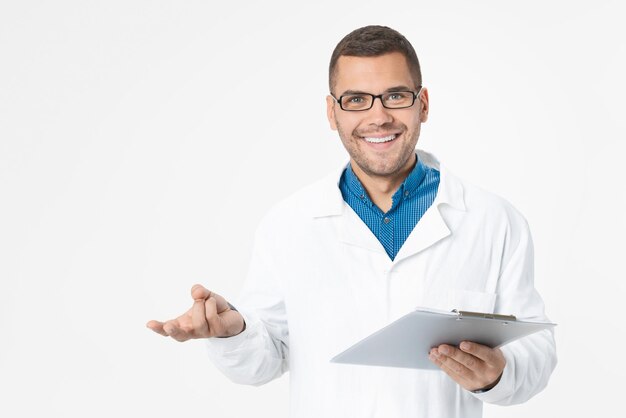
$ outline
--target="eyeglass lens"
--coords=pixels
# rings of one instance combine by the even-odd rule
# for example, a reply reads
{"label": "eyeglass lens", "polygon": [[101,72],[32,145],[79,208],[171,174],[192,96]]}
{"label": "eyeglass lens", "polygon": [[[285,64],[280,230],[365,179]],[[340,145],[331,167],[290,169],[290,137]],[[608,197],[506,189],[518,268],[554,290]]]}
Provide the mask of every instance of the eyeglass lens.
{"label": "eyeglass lens", "polygon": [[403,108],[412,106],[415,99],[415,95],[413,92],[405,91],[393,92],[386,93],[380,96],[375,96],[370,94],[364,93],[344,95],[341,98],[341,107],[345,110],[366,110],[372,107],[375,97],[380,97],[384,107],[393,109],[396,108]]}

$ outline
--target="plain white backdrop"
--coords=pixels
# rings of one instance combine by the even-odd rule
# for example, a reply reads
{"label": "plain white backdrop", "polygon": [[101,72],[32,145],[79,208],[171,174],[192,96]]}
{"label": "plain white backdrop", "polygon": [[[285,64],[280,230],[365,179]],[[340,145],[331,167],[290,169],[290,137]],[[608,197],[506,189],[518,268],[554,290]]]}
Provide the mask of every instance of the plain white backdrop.
{"label": "plain white backdrop", "polygon": [[556,331],[559,364],[547,389],[524,405],[509,407],[485,406],[485,417],[619,416],[626,370],[621,355],[624,333],[626,204],[624,156],[626,152],[625,93],[626,56],[623,2],[615,1],[296,1],[0,1],[0,417],[218,416],[222,418],[257,416],[287,417],[288,375],[261,387],[239,386],[225,379],[208,360],[201,342],[177,343],[145,329],[147,320],[172,318],[190,307],[190,286],[199,282],[235,302],[247,269],[253,234],[259,220],[273,203],[329,172],[348,158],[326,120],[327,66],[333,47],[349,31],[368,24],[384,24],[399,30],[412,42],[420,58],[425,86],[430,89],[431,111],[418,145],[436,154],[456,174],[510,200],[529,220],[536,247],[536,285],[545,300],[548,316],[559,325]]}

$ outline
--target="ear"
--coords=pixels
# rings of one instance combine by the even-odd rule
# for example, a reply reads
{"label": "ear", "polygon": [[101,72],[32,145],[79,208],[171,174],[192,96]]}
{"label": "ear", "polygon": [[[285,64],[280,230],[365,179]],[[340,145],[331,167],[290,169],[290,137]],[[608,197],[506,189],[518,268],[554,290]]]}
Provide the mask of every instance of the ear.
{"label": "ear", "polygon": [[420,91],[419,99],[422,105],[421,108],[420,117],[420,121],[423,123],[427,121],[429,112],[429,100],[428,91],[426,88],[422,88],[421,93]]}
{"label": "ear", "polygon": [[326,98],[327,112],[327,116],[330,126],[331,129],[336,131],[337,130],[337,126],[335,118],[335,101],[333,97],[329,95]]}

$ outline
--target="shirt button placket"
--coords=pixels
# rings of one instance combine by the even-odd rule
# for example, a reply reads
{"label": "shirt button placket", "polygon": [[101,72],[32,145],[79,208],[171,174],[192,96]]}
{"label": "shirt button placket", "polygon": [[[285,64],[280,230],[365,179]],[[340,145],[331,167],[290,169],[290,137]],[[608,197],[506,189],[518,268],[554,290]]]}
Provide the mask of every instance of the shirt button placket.
{"label": "shirt button placket", "polygon": [[388,216],[383,216],[382,220],[380,232],[380,240],[388,254],[393,252],[393,223],[391,223],[391,218]]}

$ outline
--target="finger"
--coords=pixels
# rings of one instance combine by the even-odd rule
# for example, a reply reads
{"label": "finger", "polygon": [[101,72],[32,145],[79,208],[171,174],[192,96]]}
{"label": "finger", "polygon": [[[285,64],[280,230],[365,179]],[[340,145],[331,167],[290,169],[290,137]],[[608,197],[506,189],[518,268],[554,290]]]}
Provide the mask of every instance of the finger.
{"label": "finger", "polygon": [[[445,364],[444,361],[445,356],[438,353],[438,349],[436,347],[430,350],[429,359],[451,378],[458,383],[462,385],[467,385],[467,378],[459,373],[458,369],[456,369],[449,364]],[[448,363],[450,360],[448,358]]]}
{"label": "finger", "polygon": [[209,326],[207,322],[205,306],[205,299],[195,299],[192,308],[191,323],[192,321],[193,332],[196,337],[205,337],[209,335]]}
{"label": "finger", "polygon": [[157,333],[164,336],[168,336],[167,335],[163,328],[164,323],[158,321],[152,320],[145,324],[148,328]]}
{"label": "finger", "polygon": [[433,363],[439,367],[443,366],[442,365],[442,361],[438,352],[437,348],[435,347],[436,348],[432,348],[429,353],[429,358]]}
{"label": "finger", "polygon": [[201,285],[199,284],[195,284],[191,289],[191,295],[194,300],[196,300],[200,299],[205,300],[209,298],[211,295],[213,293]]}
{"label": "finger", "polygon": [[176,322],[172,320],[168,321],[166,321],[163,325],[163,330],[168,337],[172,334],[176,333],[179,329],[178,324],[174,323]]}
{"label": "finger", "polygon": [[222,321],[217,312],[217,305],[215,297],[210,297],[205,303],[206,319],[208,323],[211,336],[225,336],[224,328]]}
{"label": "finger", "polygon": [[203,287],[202,285],[197,284],[192,287],[191,294],[194,300],[200,299],[207,300],[211,297],[216,299],[217,312],[220,313],[224,312],[230,309],[229,305],[225,298],[218,294]]}
{"label": "finger", "polygon": [[463,374],[460,374],[457,369],[450,365],[446,364],[442,364],[440,367],[443,372],[444,372],[452,379],[460,385],[465,388],[472,387],[472,383],[471,378]]}
{"label": "finger", "polygon": [[462,352],[454,347],[447,345],[442,345],[437,348],[438,358],[441,363],[441,365],[455,373],[457,375],[466,378],[470,378],[473,374],[473,370],[469,369],[462,361],[468,362],[469,360],[463,357],[471,355]]}
{"label": "finger", "polygon": [[168,321],[162,326],[166,334],[177,341],[182,342],[186,341],[191,338],[188,332],[183,329],[174,321]]}
{"label": "finger", "polygon": [[477,357],[473,355],[455,347],[447,345],[443,345],[439,347],[439,352],[444,355],[463,365],[468,369],[475,372],[479,371],[484,369],[485,365],[484,361]]}
{"label": "finger", "polygon": [[464,352],[476,357],[481,360],[488,364],[492,364],[496,363],[496,356],[493,349],[487,346],[471,342],[464,341],[460,345],[460,349]]}
{"label": "finger", "polygon": [[448,357],[440,352],[440,347],[435,347],[431,349],[429,355],[429,359],[438,366],[443,369],[451,370],[450,364],[453,360]]}

